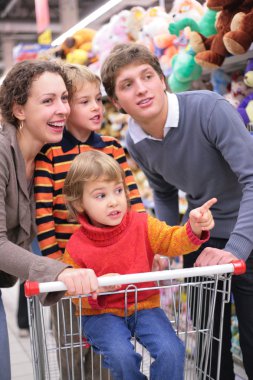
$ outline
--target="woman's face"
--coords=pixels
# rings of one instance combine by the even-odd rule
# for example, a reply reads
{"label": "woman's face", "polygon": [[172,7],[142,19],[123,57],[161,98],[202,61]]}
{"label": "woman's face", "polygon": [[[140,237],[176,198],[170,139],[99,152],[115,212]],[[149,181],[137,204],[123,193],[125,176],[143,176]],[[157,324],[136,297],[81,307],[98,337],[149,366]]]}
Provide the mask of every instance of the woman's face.
{"label": "woman's face", "polygon": [[64,82],[61,76],[57,73],[45,72],[34,80],[31,86],[26,104],[20,107],[19,119],[23,119],[23,124],[22,133],[24,133],[28,139],[31,138],[36,143],[43,145],[46,143],[52,143],[59,142],[62,137],[63,129],[70,111],[68,100],[68,93]]}

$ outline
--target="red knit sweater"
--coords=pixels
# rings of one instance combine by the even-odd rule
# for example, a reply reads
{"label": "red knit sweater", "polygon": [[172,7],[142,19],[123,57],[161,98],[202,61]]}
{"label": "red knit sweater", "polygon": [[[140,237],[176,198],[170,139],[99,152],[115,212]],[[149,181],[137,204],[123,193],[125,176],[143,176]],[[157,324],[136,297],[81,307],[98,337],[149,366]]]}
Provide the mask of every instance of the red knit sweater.
{"label": "red knit sweater", "polygon": [[[120,225],[113,227],[99,228],[90,224],[84,216],[80,217],[81,227],[72,236],[67,244],[65,253],[63,257],[63,261],[75,267],[92,268],[98,277],[110,273],[125,274],[147,272],[151,271],[154,255],[158,253],[168,256],[177,256],[195,251],[203,242],[208,240],[210,233],[203,233],[202,240],[200,240],[193,234],[189,222],[184,226],[177,226],[171,227],[147,214],[138,213],[131,211],[126,214]],[[124,294],[113,294],[98,297],[98,301],[94,301],[89,298],[89,302],[84,298],[82,305],[82,314],[98,314],[112,312],[118,315],[124,316]],[[157,307],[160,306],[159,295],[159,291],[155,290],[144,291],[138,292],[138,309]],[[128,297],[128,309],[129,315],[134,309],[134,293],[130,293]],[[152,286],[153,283],[136,284],[138,288]]]}

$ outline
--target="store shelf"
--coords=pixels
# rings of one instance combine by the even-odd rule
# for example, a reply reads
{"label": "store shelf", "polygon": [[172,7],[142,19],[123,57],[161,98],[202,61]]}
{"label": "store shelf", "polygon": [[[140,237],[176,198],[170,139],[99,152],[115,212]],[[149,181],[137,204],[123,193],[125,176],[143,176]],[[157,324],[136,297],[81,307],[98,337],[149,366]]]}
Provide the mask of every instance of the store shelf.
{"label": "store shelf", "polygon": [[[228,73],[237,71],[245,68],[247,60],[250,58],[253,58],[253,45],[252,43],[250,50],[249,50],[244,54],[232,56],[227,57],[224,62],[222,66],[220,68],[224,70],[224,71]],[[205,70],[204,68],[202,76],[206,76],[210,75],[212,71],[210,70]]]}

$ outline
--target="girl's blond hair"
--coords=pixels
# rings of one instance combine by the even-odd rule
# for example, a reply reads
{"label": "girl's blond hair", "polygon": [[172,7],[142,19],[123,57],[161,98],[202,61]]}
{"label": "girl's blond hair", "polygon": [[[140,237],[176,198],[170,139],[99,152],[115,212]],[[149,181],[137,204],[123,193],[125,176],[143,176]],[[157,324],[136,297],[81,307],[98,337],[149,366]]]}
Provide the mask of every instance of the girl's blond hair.
{"label": "girl's blond hair", "polygon": [[93,150],[95,151],[90,151],[81,153],[75,157],[68,172],[64,183],[63,192],[65,199],[66,205],[71,217],[78,220],[79,209],[82,202],[84,187],[86,183],[97,180],[110,181],[116,181],[120,182],[123,181],[124,189],[128,203],[128,190],[125,181],[125,175],[124,171],[115,159],[103,152]]}

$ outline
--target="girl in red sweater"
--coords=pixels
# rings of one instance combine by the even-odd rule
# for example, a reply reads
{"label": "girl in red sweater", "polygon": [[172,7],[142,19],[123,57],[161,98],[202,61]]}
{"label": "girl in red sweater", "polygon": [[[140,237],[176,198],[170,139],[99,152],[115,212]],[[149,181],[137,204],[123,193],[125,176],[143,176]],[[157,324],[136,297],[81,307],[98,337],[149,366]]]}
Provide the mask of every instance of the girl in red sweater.
{"label": "girl in red sweater", "polygon": [[[154,255],[158,253],[169,256],[177,256],[197,250],[202,243],[209,239],[209,230],[213,228],[214,223],[210,208],[217,200],[213,198],[200,207],[191,211],[188,222],[183,226],[171,227],[147,214],[130,211],[123,170],[114,159],[102,152],[91,151],[82,153],[75,158],[67,175],[64,186],[64,193],[70,213],[78,220],[81,225],[68,241],[63,260],[74,267],[90,268],[94,270],[97,276],[146,272],[151,271]],[[135,312],[134,293],[128,293],[128,309],[125,317],[124,294],[101,295],[96,299],[84,298],[82,302],[82,325],[85,336],[93,347],[104,355],[104,366],[110,368],[114,380],[137,380],[146,378],[140,371],[141,355],[135,352],[130,340],[134,334],[139,342],[147,348],[154,360],[150,369],[151,379],[164,380],[183,380],[184,364],[184,345],[177,336],[164,312],[160,307],[159,290],[138,291],[137,316]],[[138,288],[151,287],[151,283],[137,284]]]}

